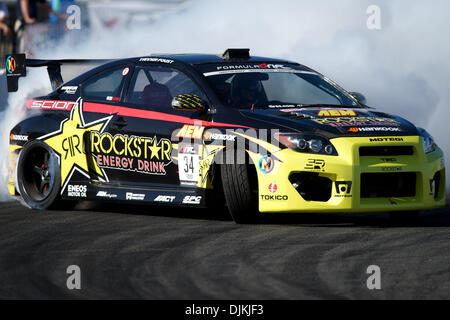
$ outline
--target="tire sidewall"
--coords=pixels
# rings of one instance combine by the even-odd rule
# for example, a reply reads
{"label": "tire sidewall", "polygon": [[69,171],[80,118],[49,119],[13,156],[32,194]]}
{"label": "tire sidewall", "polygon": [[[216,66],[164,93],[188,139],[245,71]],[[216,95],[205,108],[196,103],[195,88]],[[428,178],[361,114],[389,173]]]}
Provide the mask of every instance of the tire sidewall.
{"label": "tire sidewall", "polygon": [[[35,140],[26,144],[21,150],[17,164],[16,175],[16,186],[23,200],[31,209],[42,210],[48,209],[58,199],[61,186],[61,176],[58,158],[53,150],[45,143],[39,140]],[[43,200],[38,201],[29,195],[24,184],[25,166],[32,151],[38,148],[45,149],[50,155],[53,179],[52,180],[51,191]]]}

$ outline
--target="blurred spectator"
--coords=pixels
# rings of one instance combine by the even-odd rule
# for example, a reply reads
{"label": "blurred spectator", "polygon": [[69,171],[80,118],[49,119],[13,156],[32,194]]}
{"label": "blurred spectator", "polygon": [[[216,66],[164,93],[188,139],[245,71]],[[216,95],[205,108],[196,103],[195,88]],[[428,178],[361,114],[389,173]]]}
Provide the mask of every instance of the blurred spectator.
{"label": "blurred spectator", "polygon": [[46,0],[17,0],[17,19],[14,25],[14,30],[16,38],[14,45],[14,52],[26,52],[26,45],[28,41],[27,39],[26,28],[27,25],[32,25],[36,23],[38,18],[38,3],[46,4],[46,9],[48,12],[49,7]]}
{"label": "blurred spectator", "polygon": [[46,3],[46,0],[17,0],[17,18],[27,24],[31,24],[35,23],[38,17],[38,8],[37,6],[38,2],[42,3]]}
{"label": "blurred spectator", "polygon": [[10,29],[7,23],[7,21],[9,17],[9,12],[7,6],[2,2],[0,2],[0,41],[2,40],[2,36],[6,36],[10,34]]}

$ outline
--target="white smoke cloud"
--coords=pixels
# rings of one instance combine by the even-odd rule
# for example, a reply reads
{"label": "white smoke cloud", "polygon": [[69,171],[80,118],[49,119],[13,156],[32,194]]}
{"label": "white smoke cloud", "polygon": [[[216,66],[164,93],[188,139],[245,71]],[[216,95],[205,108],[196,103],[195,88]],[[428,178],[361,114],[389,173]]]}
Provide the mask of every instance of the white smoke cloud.
{"label": "white smoke cloud", "polygon": [[[24,107],[27,99],[36,96],[42,95],[49,92],[51,88],[49,81],[41,81],[47,72],[44,70],[34,70],[28,73],[26,81],[20,83],[25,85],[20,88],[19,92],[10,94],[8,98],[8,107],[0,112],[0,165],[0,201],[11,199],[7,190],[7,183],[9,174],[7,157],[9,146],[10,131],[18,122],[24,118],[26,114]],[[2,81],[5,86],[6,82],[3,74],[2,77]]]}
{"label": "white smoke cloud", "polygon": [[[180,10],[171,11],[161,15],[159,20],[145,28],[141,25],[127,29],[116,28],[109,32],[91,33],[85,41],[74,44],[68,41],[46,52],[38,52],[39,57],[54,58],[116,58],[168,52],[177,53],[192,52],[221,53],[228,47],[249,47],[252,54],[290,59],[309,66],[325,74],[349,90],[363,92],[368,99],[368,104],[381,110],[403,116],[418,125],[424,127],[433,135],[449,157],[450,150],[448,105],[450,101],[450,82],[448,78],[450,71],[450,43],[446,34],[450,31],[448,15],[450,4],[447,0],[435,0],[431,3],[424,0],[397,1],[347,0],[333,1],[281,0],[275,1],[251,0],[244,1],[234,0],[192,0]],[[368,5],[378,5],[381,10],[381,30],[368,30],[366,23],[369,16],[366,12]],[[25,82],[33,86],[36,82]]]}

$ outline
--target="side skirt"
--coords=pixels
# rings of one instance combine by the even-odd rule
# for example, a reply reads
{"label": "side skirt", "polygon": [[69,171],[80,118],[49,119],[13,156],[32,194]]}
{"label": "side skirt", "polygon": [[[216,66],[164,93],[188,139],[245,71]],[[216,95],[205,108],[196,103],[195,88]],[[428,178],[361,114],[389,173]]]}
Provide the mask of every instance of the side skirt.
{"label": "side skirt", "polygon": [[88,200],[111,201],[115,201],[135,203],[147,203],[167,205],[193,207],[206,207],[206,203],[205,198],[206,194],[205,189],[167,186],[159,186],[144,188],[132,186],[112,186],[108,184],[81,182],[74,182],[68,184],[61,196],[65,200]]}

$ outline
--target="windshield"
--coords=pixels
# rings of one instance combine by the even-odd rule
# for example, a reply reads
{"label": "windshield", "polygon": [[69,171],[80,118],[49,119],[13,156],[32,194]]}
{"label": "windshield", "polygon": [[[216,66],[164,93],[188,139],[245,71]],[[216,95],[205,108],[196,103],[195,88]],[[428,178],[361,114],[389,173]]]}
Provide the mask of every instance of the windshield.
{"label": "windshield", "polygon": [[250,70],[233,70],[210,72],[204,74],[218,96],[222,103],[237,108],[279,108],[293,106],[310,106],[317,105],[351,107],[359,107],[358,103],[336,85],[314,72],[302,70],[290,69]]}

